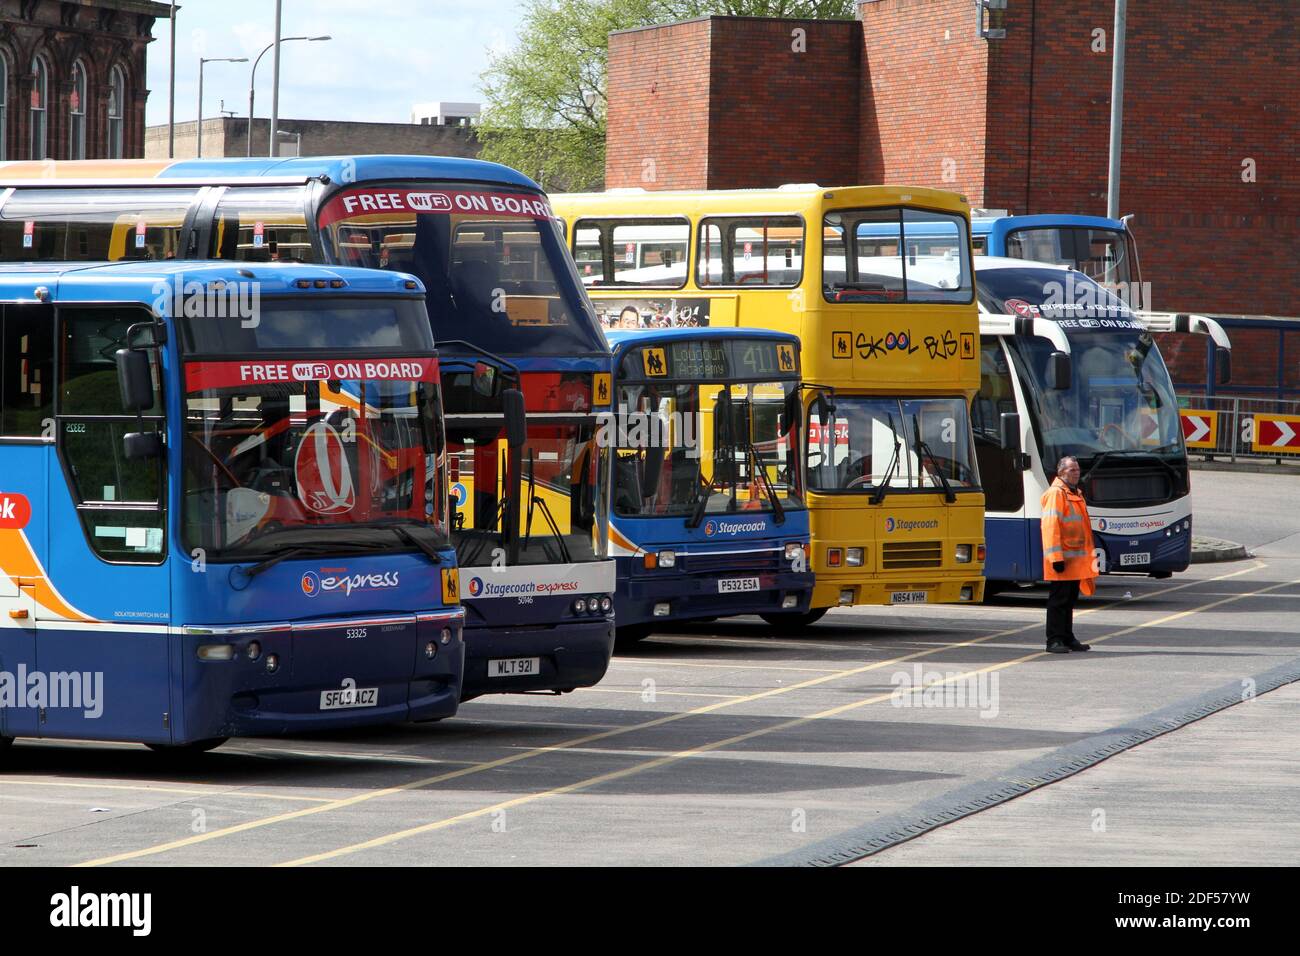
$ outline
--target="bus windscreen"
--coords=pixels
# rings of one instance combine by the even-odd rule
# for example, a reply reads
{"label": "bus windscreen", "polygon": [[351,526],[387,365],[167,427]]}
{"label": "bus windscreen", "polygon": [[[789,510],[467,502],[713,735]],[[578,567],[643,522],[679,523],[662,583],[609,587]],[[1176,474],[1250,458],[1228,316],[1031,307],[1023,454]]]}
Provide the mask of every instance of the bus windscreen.
{"label": "bus windscreen", "polygon": [[419,189],[403,186],[348,188],[335,193],[321,208],[317,220],[332,261],[342,264],[415,273],[426,284],[426,300],[436,340],[467,340],[498,354],[584,355],[605,352],[606,346],[566,251],[563,236],[544,196],[494,191],[489,188],[438,184],[434,190],[427,185]]}

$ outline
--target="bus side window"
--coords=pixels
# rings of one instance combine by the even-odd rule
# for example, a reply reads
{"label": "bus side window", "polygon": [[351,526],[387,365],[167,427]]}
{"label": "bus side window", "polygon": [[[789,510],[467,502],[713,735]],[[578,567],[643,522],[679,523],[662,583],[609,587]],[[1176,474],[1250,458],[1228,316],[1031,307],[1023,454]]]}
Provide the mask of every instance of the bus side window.
{"label": "bus side window", "polygon": [[54,337],[53,308],[46,305],[8,305],[0,311],[0,438],[52,438],[53,402]]}
{"label": "bus side window", "polygon": [[[165,555],[162,459],[127,459],[123,452],[123,435],[142,429],[136,417],[122,409],[115,357],[116,350],[127,346],[127,328],[150,317],[142,308],[60,308],[60,381],[57,411],[58,443],[70,491],[91,547],[104,560],[132,563],[161,563]],[[156,363],[154,406],[143,413],[143,430],[165,431]]]}

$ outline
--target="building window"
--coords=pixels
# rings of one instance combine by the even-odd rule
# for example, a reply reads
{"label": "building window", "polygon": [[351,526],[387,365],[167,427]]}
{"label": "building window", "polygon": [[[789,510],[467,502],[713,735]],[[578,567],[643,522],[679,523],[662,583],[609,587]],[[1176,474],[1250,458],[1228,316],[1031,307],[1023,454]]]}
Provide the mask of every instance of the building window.
{"label": "building window", "polygon": [[0,51],[0,159],[7,159],[7,103],[9,66],[7,56]]}
{"label": "building window", "polygon": [[86,158],[85,139],[86,118],[85,113],[86,91],[86,73],[81,61],[75,61],[72,70],[72,87],[69,97],[69,144],[68,159],[79,160]]}
{"label": "building window", "polygon": [[33,82],[30,103],[30,158],[36,160],[47,159],[47,114],[48,92],[48,69],[43,57],[37,54],[32,63]]}
{"label": "building window", "polygon": [[109,158],[122,158],[124,154],[123,127],[125,88],[125,79],[120,67],[115,66],[111,69],[108,108],[108,137],[107,146]]}

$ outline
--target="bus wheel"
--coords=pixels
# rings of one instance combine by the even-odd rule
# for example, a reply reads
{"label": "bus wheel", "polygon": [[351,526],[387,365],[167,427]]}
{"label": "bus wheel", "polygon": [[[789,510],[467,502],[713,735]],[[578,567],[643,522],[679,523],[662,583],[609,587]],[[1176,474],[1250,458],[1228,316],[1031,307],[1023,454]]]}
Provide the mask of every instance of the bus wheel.
{"label": "bus wheel", "polygon": [[653,634],[653,626],[648,624],[640,624],[621,627],[616,627],[615,634],[615,650],[626,650]]}
{"label": "bus wheel", "polygon": [[213,750],[228,741],[229,737],[219,737],[195,741],[186,744],[178,745],[148,743],[144,745],[154,751],[161,754],[174,757],[183,757],[197,755]]}
{"label": "bus wheel", "polygon": [[790,612],[784,613],[767,613],[759,615],[763,620],[772,626],[800,630],[804,629],[818,622],[827,612],[830,608],[820,608],[801,613]]}

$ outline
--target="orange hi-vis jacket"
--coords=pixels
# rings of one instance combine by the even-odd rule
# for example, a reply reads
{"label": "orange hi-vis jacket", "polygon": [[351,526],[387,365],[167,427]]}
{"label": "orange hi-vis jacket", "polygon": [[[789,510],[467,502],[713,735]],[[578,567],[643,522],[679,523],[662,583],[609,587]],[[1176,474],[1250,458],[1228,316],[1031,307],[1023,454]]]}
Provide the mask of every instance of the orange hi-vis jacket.
{"label": "orange hi-vis jacket", "polygon": [[[1060,580],[1080,580],[1083,594],[1094,594],[1094,580],[1097,575],[1094,553],[1094,543],[1089,515],[1082,494],[1071,490],[1061,478],[1057,477],[1041,499],[1042,511],[1041,528],[1045,579],[1049,581]],[[1065,571],[1058,572],[1053,569],[1053,563],[1064,561]]]}

